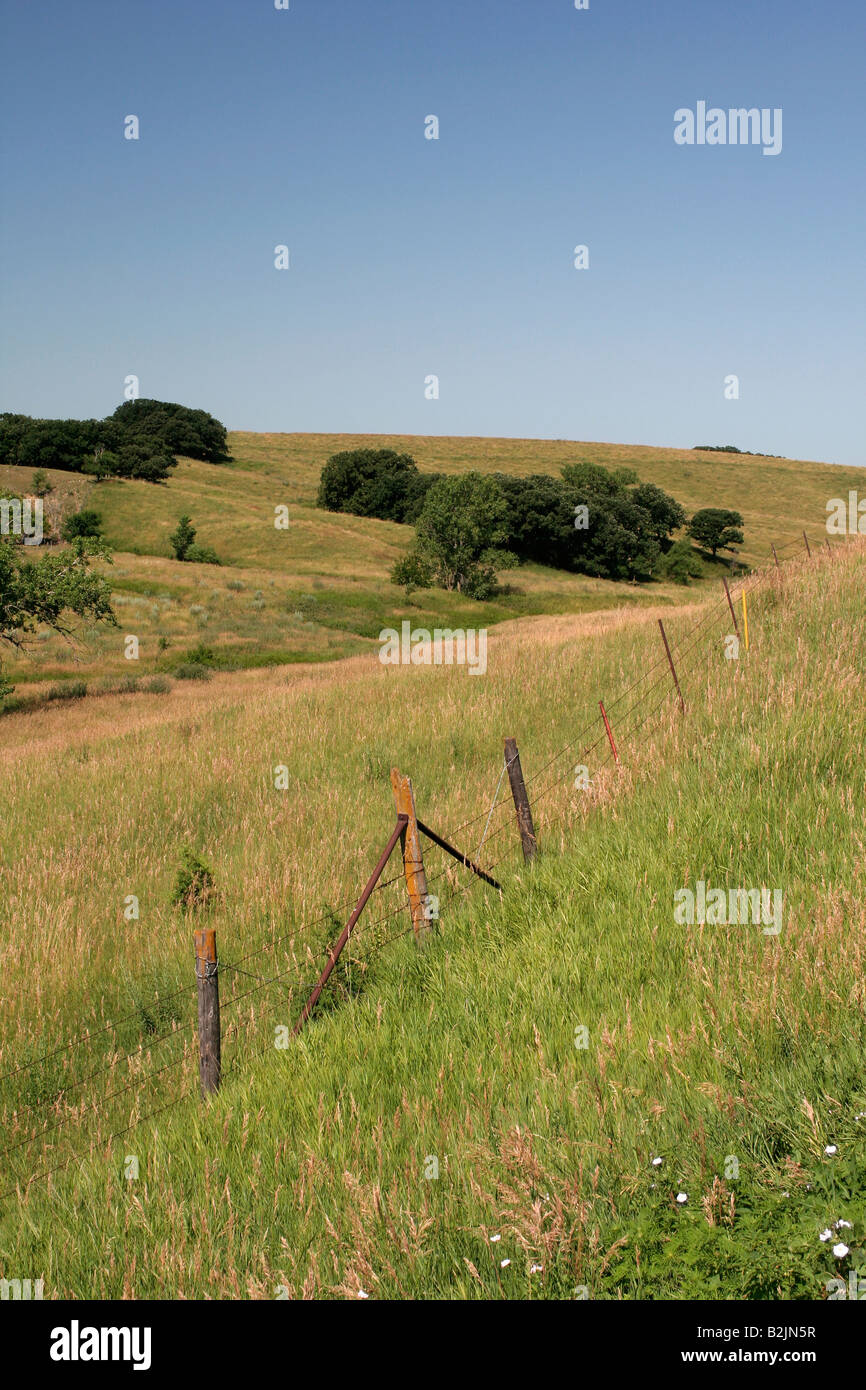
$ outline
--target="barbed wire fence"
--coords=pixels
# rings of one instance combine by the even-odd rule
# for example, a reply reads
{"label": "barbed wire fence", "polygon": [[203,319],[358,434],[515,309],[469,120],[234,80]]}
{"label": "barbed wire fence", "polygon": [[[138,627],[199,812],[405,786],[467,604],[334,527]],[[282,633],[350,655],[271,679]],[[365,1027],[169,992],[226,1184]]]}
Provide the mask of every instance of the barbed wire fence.
{"label": "barbed wire fence", "polygon": [[[414,933],[419,942],[424,935],[418,910],[430,922],[485,880],[501,893],[493,871],[522,853],[524,861],[534,857],[518,813],[519,838],[513,838],[518,791],[502,783],[515,772],[514,759],[505,755],[492,801],[441,836],[429,830],[413,813],[400,817],[376,873],[359,899],[347,899],[285,932],[265,938],[236,958],[217,958],[213,942],[213,969],[197,974],[193,983],[152,999],[157,1016],[170,1006],[171,1024],[126,1051],[114,1046],[95,1068],[72,1078],[50,1074],[83,1049],[141,1019],[140,1008],[88,1030],[0,1075],[0,1091],[19,1078],[29,1078],[31,1098],[15,1103],[0,1152],[3,1173],[41,1144],[41,1160],[23,1177],[1,1179],[0,1201],[24,1198],[32,1186],[106,1151],[112,1143],[191,1099],[199,1087],[205,1093],[275,1047],[274,1029],[267,1031],[264,1046],[250,1047],[262,1021],[257,1005],[278,990],[288,1023],[275,1025],[288,1038],[303,1027],[320,1002],[348,941],[361,933],[368,955],[348,964],[348,993],[355,993],[351,966],[362,971],[393,943]],[[810,563],[835,556],[848,547],[813,544],[803,535],[772,550],[772,562],[745,575],[735,593],[708,603],[699,619],[669,648],[628,686],[586,720],[581,730],[520,784],[533,812],[541,805],[544,836],[577,813],[572,803],[548,816],[549,798],[593,758],[594,776],[618,760],[618,748],[634,747],[636,738],[682,690],[699,667],[695,653],[735,617],[734,601],[741,603],[745,619],[747,597],[780,577],[781,559],[797,551]],[[293,959],[291,967],[263,975],[249,965],[317,927],[337,925],[339,913],[352,908],[352,915],[316,980],[310,979],[312,960]],[[474,860],[454,847],[456,838],[484,823]],[[129,1104],[128,1122],[117,1129],[106,1123],[110,1101]],[[403,850],[400,870],[385,880],[380,876],[399,840]],[[217,1000],[216,1031],[202,1019],[202,998]],[[146,1087],[161,1087],[157,1105],[145,1110]],[[513,839],[491,860],[492,845],[511,830]],[[198,1020],[176,1016],[197,997]],[[391,904],[372,918],[360,915],[370,903],[382,905]],[[90,1083],[99,1083],[99,1095],[76,1097]],[[439,883],[448,896],[430,895],[430,885]],[[546,778],[568,756],[568,770]],[[226,1048],[234,1046],[229,1066],[222,1064]],[[460,864],[471,872],[463,882],[457,877]],[[429,837],[421,854],[419,831]],[[620,706],[639,690],[640,694],[623,710]]]}

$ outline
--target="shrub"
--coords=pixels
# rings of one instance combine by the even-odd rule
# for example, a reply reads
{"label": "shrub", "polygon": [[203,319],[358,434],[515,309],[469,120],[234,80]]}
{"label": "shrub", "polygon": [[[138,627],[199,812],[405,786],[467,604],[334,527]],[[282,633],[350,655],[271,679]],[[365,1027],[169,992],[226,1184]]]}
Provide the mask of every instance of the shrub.
{"label": "shrub", "polygon": [[152,677],[144,683],[143,689],[146,693],[161,694],[169,692],[172,687],[172,682],[168,677],[161,675],[157,675]]}
{"label": "shrub", "polygon": [[659,564],[658,571],[660,576],[682,585],[688,585],[691,579],[699,577],[703,572],[701,564],[688,538],[684,537],[674,543]]}
{"label": "shrub", "polygon": [[61,534],[64,540],[71,541],[79,537],[101,538],[102,534],[102,519],[100,513],[92,509],[83,509],[66,517],[62,525]]}
{"label": "shrub", "polygon": [[171,898],[172,904],[190,910],[201,908],[206,905],[213,895],[214,878],[210,868],[188,847],[183,847],[181,854],[181,861]]}
{"label": "shrub", "polygon": [[403,587],[408,598],[415,589],[426,589],[431,587],[433,580],[433,573],[432,566],[415,551],[411,550],[393,565],[390,577],[392,582]]}
{"label": "shrub", "polygon": [[198,665],[213,667],[217,665],[217,655],[211,647],[200,643],[186,654],[186,661]]}
{"label": "shrub", "polygon": [[200,680],[205,681],[210,680],[212,674],[209,668],[203,665],[192,662],[186,662],[181,664],[173,671],[176,678],[183,680]]}
{"label": "shrub", "polygon": [[205,563],[216,565],[221,565],[221,561],[212,547],[193,543],[188,546],[184,556],[178,558],[182,558],[189,562]]}

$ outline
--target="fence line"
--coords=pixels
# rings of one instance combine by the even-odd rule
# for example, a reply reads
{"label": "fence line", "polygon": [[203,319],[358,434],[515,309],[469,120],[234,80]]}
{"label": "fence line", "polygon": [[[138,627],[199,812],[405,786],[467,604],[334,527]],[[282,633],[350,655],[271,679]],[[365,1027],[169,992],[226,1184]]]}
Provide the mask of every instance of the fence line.
{"label": "fence line", "polygon": [[[217,961],[214,976],[217,990],[219,975],[228,972],[246,976],[257,981],[253,987],[233,993],[222,1005],[223,1012],[244,999],[254,997],[275,986],[291,990],[291,995],[314,988],[295,1027],[295,1033],[310,1017],[329,976],[360,917],[363,909],[375,893],[381,893],[423,870],[423,855],[420,847],[404,856],[403,871],[388,879],[369,883],[357,905],[351,898],[307,922],[296,923],[292,931],[267,940],[236,960]],[[287,984],[287,978],[296,974],[295,966],[267,978],[242,969],[240,965],[325,921],[335,921],[337,912],[352,905],[354,909],[348,928],[344,928],[337,945],[331,952],[328,965],[314,987],[296,978]],[[664,628],[661,623],[665,652],[633,682],[608,703],[607,710],[613,710],[662,666],[668,667],[616,721],[621,740],[631,740],[675,694],[682,698],[678,683],[672,685],[670,678],[672,672],[676,683],[677,674]],[[514,826],[509,816],[491,833],[487,834],[493,814],[508,808],[508,792],[498,799],[504,772],[509,769],[507,756],[493,801],[488,809],[462,822],[443,837],[423,826],[433,851],[446,852],[474,871],[474,876],[462,884],[453,885],[446,902],[450,903],[473,888],[477,877],[485,878],[501,892],[501,887],[492,877],[492,870],[519,850],[521,842],[514,842],[499,858],[487,863],[483,870],[449,842],[467,828],[487,817],[482,844],[488,851],[493,840]],[[176,1067],[187,1063],[188,1041],[180,1056],[131,1080],[128,1084],[68,1113],[51,1126],[41,1128],[0,1150],[0,1159],[69,1125],[82,1125],[86,1116],[100,1115],[105,1102],[135,1090]],[[693,672],[697,663],[686,664],[686,659],[719,623],[722,616],[728,621],[728,614],[738,626],[731,594],[725,581],[725,598],[707,605],[707,611],[674,645],[683,681]],[[122,1063],[141,1059],[146,1050],[186,1031],[186,1025],[176,1024],[154,1039],[140,1041],[132,1051],[117,1056],[109,1064],[64,1085],[49,1099],[30,1103],[13,1112],[15,1116],[32,1113],[46,1106],[57,1106],[71,1091],[114,1070]],[[125,1023],[141,1016],[137,1009],[97,1029],[89,1030],[33,1060],[14,1068],[0,1077],[0,1084],[118,1029]],[[373,957],[395,941],[414,931],[418,937],[418,923],[411,902],[404,901],[373,921],[367,920],[361,925],[365,938],[377,928],[409,913],[411,925],[387,936],[373,944]],[[802,554],[800,538],[779,547],[772,546],[773,564],[743,577],[736,597],[753,592],[772,579],[780,568],[779,555],[795,549]],[[530,777],[519,780],[529,809],[526,788],[535,785],[541,776],[575,748],[600,721],[597,713],[581,732],[560,749]],[[185,1090],[175,1099],[139,1118],[123,1129],[112,1133],[104,1143],[109,1143],[190,1097],[192,1090]],[[631,715],[643,705],[653,691],[665,682],[667,687],[663,696],[641,720],[631,728],[625,728]],[[83,1150],[73,1154],[63,1163],[31,1176],[23,1185],[24,1192],[34,1183],[63,1170],[87,1152]],[[197,981],[154,999],[154,1004],[159,1006],[188,995],[200,987]],[[565,775],[533,792],[533,800],[536,805],[574,774],[571,768]],[[454,866],[446,861],[436,873],[425,877],[425,896],[429,902],[429,884],[454,873]],[[803,532],[807,564],[826,559],[824,550],[812,551]],[[608,736],[603,732],[593,743],[582,749],[581,757],[589,757]],[[399,821],[379,868],[380,874],[399,837]],[[616,755],[612,746],[596,765],[600,771]],[[569,815],[567,807],[557,818],[544,821],[546,831]],[[832,559],[844,547],[827,543],[827,551]],[[0,1200],[20,1191],[20,1184],[0,1194]],[[235,1025],[230,1023],[224,1035],[227,1042]],[[92,1140],[87,1151],[92,1152],[98,1141]],[[422,831],[422,822],[415,821],[416,830]],[[402,837],[407,845],[406,828],[404,824]],[[524,838],[523,845],[526,858],[527,843]],[[235,1036],[240,1039],[240,1030],[237,1026]],[[249,1018],[255,1023],[255,1012]],[[711,628],[703,632],[709,622]]]}

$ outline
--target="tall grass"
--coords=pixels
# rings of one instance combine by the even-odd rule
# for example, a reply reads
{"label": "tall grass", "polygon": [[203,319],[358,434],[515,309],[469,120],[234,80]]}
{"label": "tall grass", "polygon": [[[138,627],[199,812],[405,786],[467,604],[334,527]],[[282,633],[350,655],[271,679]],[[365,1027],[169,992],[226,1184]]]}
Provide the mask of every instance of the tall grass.
{"label": "tall grass", "polygon": [[[9,1184],[55,1164],[69,1165],[1,1205],[0,1266],[5,1277],[44,1278],[48,1292],[79,1297],[327,1296],[444,1297],[822,1297],[826,1278],[863,1263],[863,989],[864,747],[863,550],[852,545],[845,557],[785,568],[751,598],[752,651],[725,660],[726,608],[687,610],[666,622],[688,707],[683,720],[672,696],[638,729],[666,685],[629,709],[666,670],[652,611],[542,619],[491,635],[487,677],[452,668],[381,668],[363,658],[301,677],[221,678],[188,693],[182,715],[119,698],[63,729],[67,711],[42,713],[38,740],[21,715],[9,717],[3,910],[1,1077],[5,1147],[29,1140],[2,1160]],[[414,948],[399,881],[372,899],[326,1009],[288,1048],[277,1047],[394,821],[387,773],[393,763],[412,776],[422,818],[477,850],[499,775],[504,734],[517,736],[544,854],[533,869],[523,867],[507,800],[493,812],[482,855],[506,886],[501,898],[431,851],[427,869],[441,908],[439,931],[423,953]],[[212,865],[217,893],[207,912],[225,962],[283,985],[225,970],[226,1079],[220,1096],[205,1107],[196,1098],[192,992],[191,937],[194,920],[169,902],[183,845]],[[700,880],[724,887],[781,887],[784,930],[676,925],[672,895]],[[623,761],[615,770],[596,748],[598,696],[610,707]],[[37,1068],[15,1072],[37,1055],[128,1014],[123,1024]],[[838,1261],[817,1235],[839,1219],[851,1253]],[[574,768],[587,763],[590,790],[575,789]],[[274,766],[288,767],[289,791],[275,790]],[[139,897],[139,920],[125,920],[128,895]],[[615,697],[641,675],[645,681],[619,704]],[[138,1179],[124,1177],[125,1159],[138,1160]],[[708,617],[693,651],[687,633]]]}

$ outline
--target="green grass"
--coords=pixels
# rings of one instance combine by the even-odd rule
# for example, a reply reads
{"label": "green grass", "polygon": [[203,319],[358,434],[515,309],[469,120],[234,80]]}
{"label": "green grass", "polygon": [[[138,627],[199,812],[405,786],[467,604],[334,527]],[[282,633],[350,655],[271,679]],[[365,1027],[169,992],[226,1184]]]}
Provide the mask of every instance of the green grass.
{"label": "green grass", "polygon": [[[26,655],[4,657],[9,674],[19,687],[82,676],[117,676],[127,668],[123,639],[129,632],[139,637],[138,673],[148,676],[166,668],[161,640],[170,642],[175,664],[204,631],[232,669],[253,668],[284,648],[286,662],[339,660],[367,649],[382,629],[410,616],[421,626],[493,625],[513,618],[662,602],[673,605],[691,600],[693,590],[667,583],[638,586],[605,582],[529,564],[505,575],[505,592],[484,606],[443,591],[416,592],[409,601],[389,579],[391,568],[412,541],[412,527],[320,511],[314,504],[322,466],[333,451],[374,444],[411,452],[422,469],[453,472],[468,468],[513,473],[558,473],[564,463],[584,458],[611,467],[628,465],[675,495],[691,512],[709,504],[737,508],[745,517],[744,563],[763,563],[772,544],[807,531],[816,543],[825,535],[826,501],[862,484],[861,471],[812,462],[580,442],[424,437],[237,434],[229,436],[233,462],[218,466],[183,459],[165,486],[113,479],[94,485],[84,477],[51,470],[53,508],[65,496],[99,511],[117,560],[109,570],[119,628],[86,629],[75,648],[44,631]],[[214,547],[223,565],[181,564],[172,559],[169,538],[183,512],[192,516],[200,543]],[[30,484],[32,469],[0,468],[0,484],[21,492]],[[712,587],[728,564],[706,562],[699,586]],[[274,528],[275,507],[288,506],[289,530]]]}
{"label": "green grass", "polygon": [[[821,1298],[836,1272],[866,1274],[864,1020],[864,745],[863,548],[771,576],[750,602],[751,652],[725,661],[723,608],[691,653],[688,634],[699,613],[673,615],[669,628],[688,706],[683,720],[672,698],[648,721],[614,697],[660,659],[651,615],[543,620],[492,638],[488,677],[476,681],[459,670],[383,670],[365,662],[281,686],[281,673],[227,701],[216,677],[179,721],[75,726],[59,750],[47,724],[7,818],[2,969],[9,996],[0,1051],[0,1077],[73,1035],[130,1011],[115,1045],[143,1051],[99,1081],[87,1075],[113,1062],[112,1033],[0,1085],[6,1146],[32,1132],[31,1103],[65,1127],[3,1157],[7,1183],[85,1152],[52,1179],[0,1204],[0,1274],[45,1279],[46,1296],[101,1297],[339,1297],[574,1298]],[[424,951],[416,951],[405,917],[379,921],[403,900],[399,882],[373,900],[319,1017],[283,1050],[274,1030],[290,1025],[337,929],[391,827],[390,764],[412,774],[420,814],[442,831],[475,817],[455,838],[475,851],[498,777],[503,734],[517,734],[544,855],[524,868],[507,800],[494,813],[483,855],[506,886],[503,899],[430,852],[427,869],[442,909],[438,931]],[[197,920],[216,925],[223,959],[263,977],[286,971],[287,991],[224,971],[225,1086],[213,1102],[197,1100],[192,996],[167,997],[190,980],[190,936]],[[711,885],[782,888],[785,925],[777,938],[752,927],[683,927],[673,920],[673,894],[702,878]],[[212,865],[217,896],[204,917],[184,916],[169,902],[183,843]],[[609,703],[623,758],[618,770],[582,750],[600,692]],[[818,1233],[842,1218],[850,1255],[837,1261]],[[54,793],[37,860],[28,854],[50,787]],[[141,920],[123,921],[123,900],[139,893]],[[289,768],[289,793],[273,790],[275,763]],[[576,763],[590,767],[590,791],[573,789]],[[23,748],[27,726],[17,715],[8,726]],[[123,1177],[127,1158],[138,1160],[139,1178]]]}

